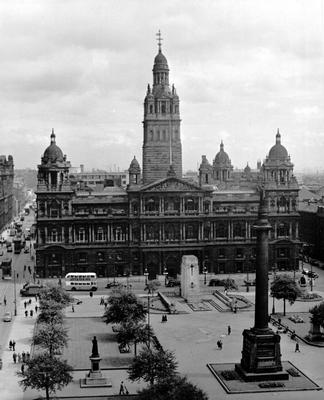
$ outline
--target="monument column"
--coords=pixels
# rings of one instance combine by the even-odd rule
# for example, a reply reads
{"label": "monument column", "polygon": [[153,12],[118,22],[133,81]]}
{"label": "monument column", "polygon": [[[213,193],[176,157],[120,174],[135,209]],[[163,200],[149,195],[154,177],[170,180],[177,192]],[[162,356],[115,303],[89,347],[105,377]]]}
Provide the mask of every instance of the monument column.
{"label": "monument column", "polygon": [[280,335],[275,333],[268,325],[268,254],[269,250],[268,245],[268,234],[271,228],[267,218],[267,208],[263,190],[261,193],[258,220],[254,227],[257,233],[256,281],[255,304],[255,315],[254,328],[243,330],[243,345],[241,363],[235,365],[235,369],[245,381],[284,380],[289,379],[289,374],[283,370],[281,362],[280,339]]}

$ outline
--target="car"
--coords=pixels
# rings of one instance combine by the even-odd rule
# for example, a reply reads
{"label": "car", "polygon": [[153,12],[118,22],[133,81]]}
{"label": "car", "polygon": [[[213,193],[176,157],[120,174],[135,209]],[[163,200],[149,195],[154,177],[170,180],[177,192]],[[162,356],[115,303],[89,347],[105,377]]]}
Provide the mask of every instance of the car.
{"label": "car", "polygon": [[29,253],[29,248],[27,247],[24,248],[24,253]]}
{"label": "car", "polygon": [[12,316],[10,311],[6,311],[8,312],[5,312],[3,319],[4,322],[11,322],[12,320]]}
{"label": "car", "polygon": [[26,283],[20,291],[21,296],[34,296],[39,294],[44,288],[44,286],[40,284]]}
{"label": "car", "polygon": [[121,284],[115,281],[111,282],[109,282],[106,284],[106,288],[109,288],[121,286],[119,285]]}
{"label": "car", "polygon": [[306,270],[302,270],[302,274],[305,275],[307,275],[309,278],[316,279],[319,277],[318,274],[314,273],[316,272]]}
{"label": "car", "polygon": [[167,287],[173,287],[180,286],[181,282],[180,281],[175,279],[169,278],[166,284]]}

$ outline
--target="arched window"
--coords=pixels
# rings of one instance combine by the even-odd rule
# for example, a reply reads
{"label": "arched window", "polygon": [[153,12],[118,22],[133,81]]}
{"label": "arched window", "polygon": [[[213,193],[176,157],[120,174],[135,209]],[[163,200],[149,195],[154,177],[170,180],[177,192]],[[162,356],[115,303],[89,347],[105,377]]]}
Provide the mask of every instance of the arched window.
{"label": "arched window", "polygon": [[288,210],[288,202],[284,196],[280,197],[280,198],[278,202],[278,212],[280,213],[284,213],[288,211],[287,208]]}
{"label": "arched window", "polygon": [[162,114],[165,114],[166,112],[166,107],[165,103],[162,103],[161,110]]}
{"label": "arched window", "polygon": [[55,229],[52,229],[51,234],[51,241],[53,242],[57,242],[58,240],[58,234],[57,229],[53,228]]}
{"label": "arched window", "polygon": [[77,239],[79,242],[84,242],[86,241],[86,237],[85,230],[82,226],[80,229],[79,227]]}
{"label": "arched window", "polygon": [[216,225],[216,237],[221,238],[226,238],[228,234],[227,231],[227,224],[221,222]]}
{"label": "arched window", "polygon": [[153,111],[153,105],[150,105],[149,110],[149,111],[152,115]]}
{"label": "arched window", "polygon": [[283,223],[279,223],[277,229],[277,233],[278,237],[288,237],[289,235],[289,225],[287,223],[281,222]]}
{"label": "arched window", "polygon": [[102,227],[98,227],[96,233],[96,241],[104,241],[104,231]]}

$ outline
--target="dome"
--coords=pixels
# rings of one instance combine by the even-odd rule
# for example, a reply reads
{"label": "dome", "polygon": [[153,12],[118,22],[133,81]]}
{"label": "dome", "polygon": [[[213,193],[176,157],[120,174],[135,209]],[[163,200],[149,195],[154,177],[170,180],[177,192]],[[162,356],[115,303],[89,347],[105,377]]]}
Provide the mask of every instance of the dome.
{"label": "dome", "polygon": [[163,54],[161,50],[159,50],[159,52],[155,58],[154,61],[154,65],[153,70],[160,69],[158,70],[162,69],[169,70],[168,65],[167,59],[166,58]]}
{"label": "dome", "polygon": [[250,173],[251,171],[251,169],[248,163],[247,164],[245,168],[244,169],[245,174],[246,173]]}
{"label": "dome", "polygon": [[216,164],[229,164],[231,163],[228,155],[224,150],[224,146],[223,142],[221,142],[220,147],[220,151],[216,154],[214,162]]}
{"label": "dome", "polygon": [[50,146],[48,146],[44,153],[43,159],[46,163],[47,162],[49,161],[53,163],[58,162],[64,162],[64,158],[62,150],[56,145],[55,138],[54,130],[52,130],[51,138],[51,142]]}
{"label": "dome", "polygon": [[141,172],[140,166],[137,160],[136,159],[135,155],[133,159],[131,162],[129,169],[129,173],[133,174],[137,174]]}
{"label": "dome", "polygon": [[282,144],[281,146],[281,136],[278,129],[276,137],[276,144],[270,149],[268,158],[271,160],[277,160],[284,161],[288,159],[288,153],[286,149]]}

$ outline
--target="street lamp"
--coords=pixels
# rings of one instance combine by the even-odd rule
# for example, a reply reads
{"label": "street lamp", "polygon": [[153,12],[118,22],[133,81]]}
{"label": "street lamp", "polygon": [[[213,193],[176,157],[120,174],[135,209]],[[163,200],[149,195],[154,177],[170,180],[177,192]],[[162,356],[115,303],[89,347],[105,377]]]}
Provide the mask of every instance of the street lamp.
{"label": "street lamp", "polygon": [[207,281],[207,275],[208,271],[205,265],[205,259],[203,262],[204,267],[203,265],[204,282],[204,285],[206,285]]}
{"label": "street lamp", "polygon": [[[275,297],[273,293],[273,297],[272,295],[273,299],[272,308],[272,315],[276,314],[275,313]],[[276,267],[274,264],[273,271],[273,281],[275,280],[276,276]]]}
{"label": "street lamp", "polygon": [[145,281],[145,285],[147,285],[148,281],[149,272],[148,271],[147,266],[144,271]]}
{"label": "street lamp", "polygon": [[14,274],[14,315],[17,316],[17,307],[16,292],[16,272],[17,271],[13,270]]}
{"label": "street lamp", "polygon": [[168,271],[166,266],[165,265],[163,272],[163,274],[165,278],[165,287],[167,285],[167,281]]}

